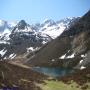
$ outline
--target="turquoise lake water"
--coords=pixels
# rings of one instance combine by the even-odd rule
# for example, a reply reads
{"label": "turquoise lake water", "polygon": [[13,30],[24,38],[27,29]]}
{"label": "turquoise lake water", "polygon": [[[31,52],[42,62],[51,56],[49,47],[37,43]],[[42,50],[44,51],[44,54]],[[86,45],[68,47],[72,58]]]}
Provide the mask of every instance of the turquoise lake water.
{"label": "turquoise lake water", "polygon": [[73,69],[59,68],[54,67],[56,68],[52,67],[54,68],[42,67],[34,67],[31,69],[40,73],[42,73],[49,76],[55,77],[59,77],[67,75],[69,75],[69,74],[74,72],[74,70]]}

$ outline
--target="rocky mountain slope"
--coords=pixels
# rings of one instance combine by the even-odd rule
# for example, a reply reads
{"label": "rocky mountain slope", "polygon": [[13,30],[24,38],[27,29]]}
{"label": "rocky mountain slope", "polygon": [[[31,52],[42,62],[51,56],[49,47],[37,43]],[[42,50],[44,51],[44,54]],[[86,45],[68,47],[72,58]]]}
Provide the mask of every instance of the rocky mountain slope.
{"label": "rocky mountain slope", "polygon": [[48,66],[53,67],[51,66],[61,67],[72,68],[70,67],[74,68],[83,69],[87,67],[90,67],[90,11],[87,12],[89,13],[87,13],[82,17],[81,17],[79,21],[74,24],[64,31],[60,36],[48,43],[37,52],[32,58],[30,56],[25,63],[32,66]]}
{"label": "rocky mountain slope", "polygon": [[61,20],[56,22],[52,20],[46,20],[42,23],[41,24],[39,23],[32,25],[27,24],[24,20],[21,20],[21,21],[17,23],[18,22],[14,23],[15,22],[11,23],[10,23],[6,21],[0,20],[0,56],[1,60],[4,59],[14,59],[15,57],[23,54],[26,53],[39,50],[42,46],[53,39],[54,39],[60,35],[65,29],[69,27],[72,22],[74,23],[74,22],[78,21],[79,18],[67,18],[63,20]]}

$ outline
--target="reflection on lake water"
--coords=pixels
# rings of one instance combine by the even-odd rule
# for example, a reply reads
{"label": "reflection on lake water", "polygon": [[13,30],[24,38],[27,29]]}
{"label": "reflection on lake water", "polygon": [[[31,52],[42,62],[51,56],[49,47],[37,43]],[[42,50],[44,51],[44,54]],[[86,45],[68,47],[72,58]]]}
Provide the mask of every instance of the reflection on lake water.
{"label": "reflection on lake water", "polygon": [[73,69],[59,68],[54,67],[56,68],[52,67],[54,68],[42,67],[32,67],[32,70],[42,73],[49,76],[56,77],[64,76],[74,72],[74,70]]}

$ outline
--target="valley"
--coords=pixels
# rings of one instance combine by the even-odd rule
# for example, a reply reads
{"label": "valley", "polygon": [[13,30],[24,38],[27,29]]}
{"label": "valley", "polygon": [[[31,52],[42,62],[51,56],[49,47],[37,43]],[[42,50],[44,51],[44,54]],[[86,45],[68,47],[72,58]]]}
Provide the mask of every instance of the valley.
{"label": "valley", "polygon": [[13,90],[13,88],[17,90],[90,90],[90,11],[88,11],[84,16],[75,18],[76,17],[71,18],[67,18],[59,21],[47,20],[42,23],[31,25],[27,24],[25,20],[21,20],[20,22],[14,24],[15,26],[8,24],[7,20],[6,22],[1,20],[0,33],[0,89],[2,90],[5,88],[12,90]]}

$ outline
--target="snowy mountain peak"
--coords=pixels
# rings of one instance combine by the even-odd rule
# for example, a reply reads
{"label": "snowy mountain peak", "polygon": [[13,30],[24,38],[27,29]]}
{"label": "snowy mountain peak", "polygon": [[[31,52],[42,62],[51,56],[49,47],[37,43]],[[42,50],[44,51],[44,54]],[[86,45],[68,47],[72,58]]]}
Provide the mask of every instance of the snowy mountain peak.
{"label": "snowy mountain peak", "polygon": [[77,18],[67,18],[57,21],[56,22],[50,19],[43,20],[45,21],[42,23],[40,28],[39,31],[40,32],[44,34],[46,34],[53,38],[54,39],[61,34],[62,34],[62,33],[65,29],[69,27],[71,22],[75,22],[73,21]]}
{"label": "snowy mountain peak", "polygon": [[18,29],[25,29],[26,25],[27,27],[27,22],[26,24],[25,20],[21,20],[18,24]]}
{"label": "snowy mountain peak", "polygon": [[47,20],[46,20],[42,23],[38,23],[31,25],[28,24],[25,20],[21,20],[21,21],[17,23],[13,22],[9,22],[0,20],[0,45],[3,47],[0,50],[4,50],[2,49],[6,48],[4,49],[8,51],[4,53],[6,54],[1,58],[9,58],[10,54],[11,56],[15,54],[16,57],[19,54],[25,53],[27,49],[27,48],[31,47],[35,48],[40,47],[44,44],[45,44],[53,39],[54,39],[63,33],[64,30],[68,27],[70,22],[72,22],[72,19],[68,20],[70,19],[66,19],[66,21],[64,20],[59,21],[61,22],[54,21],[50,19],[49,19]]}
{"label": "snowy mountain peak", "polygon": [[0,20],[0,30],[1,36],[0,34],[1,37],[7,35],[5,34],[10,35],[11,33],[18,32],[23,32],[21,33],[25,32],[29,33],[28,32],[30,33],[31,32],[35,34],[39,34],[40,32],[40,35],[45,36],[46,35],[47,37],[47,35],[54,39],[58,36],[68,27],[70,23],[74,21],[76,18],[65,18],[67,19],[58,20],[60,21],[55,21],[51,19],[45,19],[43,23],[39,24],[41,23],[37,23],[33,25],[26,24],[28,23],[24,20],[21,20],[21,21],[17,23],[15,22],[9,22],[2,20]]}
{"label": "snowy mountain peak", "polygon": [[33,32],[29,24],[26,23],[25,20],[21,20],[14,28],[12,31],[12,33],[17,32]]}
{"label": "snowy mountain peak", "polygon": [[43,23],[44,24],[52,25],[55,24],[55,21],[51,19],[45,19]]}

